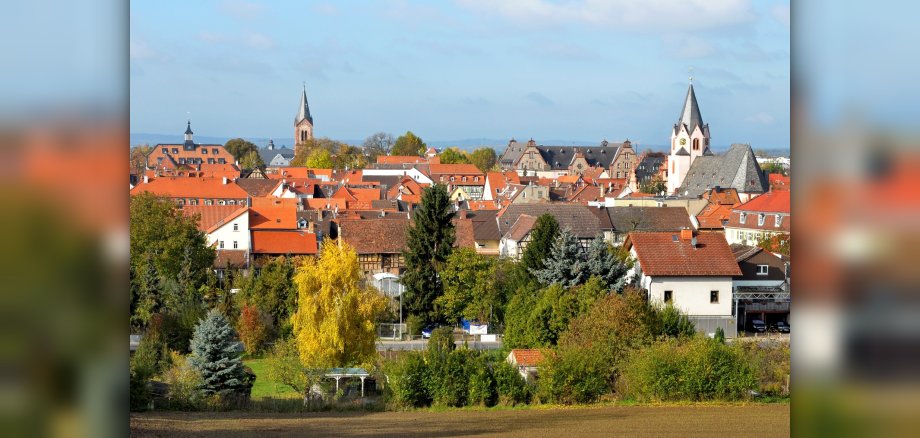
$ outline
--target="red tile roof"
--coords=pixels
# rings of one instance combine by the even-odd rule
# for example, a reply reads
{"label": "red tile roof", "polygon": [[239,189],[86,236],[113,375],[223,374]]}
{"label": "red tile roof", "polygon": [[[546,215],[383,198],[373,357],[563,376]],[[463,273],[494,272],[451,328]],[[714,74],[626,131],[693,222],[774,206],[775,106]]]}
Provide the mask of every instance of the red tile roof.
{"label": "red tile roof", "polygon": [[517,366],[532,367],[539,365],[544,360],[544,356],[540,350],[534,349],[512,349],[510,354],[513,358],[513,360]]}
{"label": "red tile roof", "polygon": [[321,176],[325,176],[330,179],[332,179],[333,173],[333,169],[322,169],[302,167],[279,167],[275,173],[266,174],[270,178],[276,179],[287,178],[317,178]]}
{"label": "red tile roof", "polygon": [[232,220],[241,214],[245,213],[248,209],[248,206],[228,205],[186,205],[181,209],[184,216],[191,217],[197,214],[200,218],[198,225],[199,230],[208,233],[213,231],[218,227]]}
{"label": "red tile roof", "polygon": [[697,247],[691,247],[691,240],[680,239],[680,232],[639,232],[630,233],[625,244],[627,249],[631,248],[635,250],[639,264],[643,273],[650,276],[733,276],[742,274],[733,254],[722,233],[714,232],[697,232]]}
{"label": "red tile roof", "polygon": [[470,164],[431,164],[429,167],[430,171],[430,175],[483,175],[483,172],[474,165]]}
{"label": "red tile roof", "polygon": [[790,183],[790,177],[775,173],[768,174],[768,178],[771,192],[772,190],[789,190],[791,186]]}
{"label": "red tile roof", "polygon": [[790,213],[790,196],[791,192],[787,190],[771,191],[758,196],[739,206],[735,207],[735,211],[758,212],[772,213],[770,212]]}
{"label": "red tile roof", "polygon": [[292,230],[297,228],[297,200],[291,199],[263,198],[264,201],[258,203],[254,198],[249,218],[251,230],[278,229]]}
{"label": "red tile roof", "polygon": [[317,244],[316,235],[305,231],[252,231],[252,253],[257,254],[317,254]]}
{"label": "red tile roof", "polygon": [[377,164],[412,164],[425,163],[429,160],[425,157],[415,156],[391,156],[381,155],[377,157]]}
{"label": "red tile roof", "polygon": [[728,221],[731,215],[732,206],[728,205],[716,204],[710,203],[700,211],[700,213],[696,216],[699,223],[699,228],[704,229],[723,229],[723,220]]}
{"label": "red tile roof", "polygon": [[517,219],[508,232],[508,238],[515,241],[519,241],[530,232],[533,228],[537,219],[535,216],[524,214],[520,214]]}
{"label": "red tile roof", "polygon": [[338,220],[338,236],[355,249],[358,254],[378,254],[385,253],[392,254],[401,253],[406,247],[407,228],[410,220],[402,218],[380,218],[378,219],[348,219]]}
{"label": "red tile roof", "polygon": [[131,196],[144,192],[149,192],[156,195],[174,198],[213,199],[246,199],[249,194],[229,178],[225,184],[223,178],[160,177],[151,179],[146,183],[140,183],[131,190]]}

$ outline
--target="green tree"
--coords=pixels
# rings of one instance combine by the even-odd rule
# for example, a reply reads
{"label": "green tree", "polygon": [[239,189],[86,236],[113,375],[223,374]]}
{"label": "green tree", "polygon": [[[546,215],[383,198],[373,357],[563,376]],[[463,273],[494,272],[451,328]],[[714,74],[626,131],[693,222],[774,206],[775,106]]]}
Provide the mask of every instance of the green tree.
{"label": "green tree", "polygon": [[294,262],[286,257],[278,256],[267,261],[261,268],[258,274],[252,274],[248,277],[237,277],[241,279],[239,286],[241,290],[238,296],[242,307],[247,304],[253,305],[261,311],[270,315],[272,320],[279,324],[280,335],[286,335],[291,331],[290,320],[296,309],[297,297],[297,289],[293,283],[294,271]]}
{"label": "green tree", "polygon": [[405,134],[397,138],[391,151],[391,155],[398,156],[421,156],[425,153],[427,146],[421,138],[420,138],[410,131]]}
{"label": "green tree", "polygon": [[176,279],[184,268],[189,270],[188,281],[193,287],[201,284],[213,264],[215,253],[213,249],[207,246],[204,233],[197,228],[198,217],[185,217],[173,201],[146,193],[142,193],[132,197],[130,204],[130,263],[135,275],[148,269],[148,258],[160,277]]}
{"label": "green tree", "polygon": [[590,245],[587,252],[587,269],[590,276],[595,277],[603,281],[606,287],[618,290],[622,290],[625,285],[625,274],[628,269],[628,265],[624,262],[619,261],[608,244],[603,240],[602,236],[597,236]]}
{"label": "green tree", "polygon": [[662,192],[667,192],[667,183],[659,177],[656,176],[650,180],[644,182],[639,185],[639,191],[642,193],[658,195]]}
{"label": "green tree", "polygon": [[765,235],[758,240],[756,245],[761,248],[767,251],[784,255],[789,256],[791,249],[791,239],[790,235],[783,234],[770,235]]}
{"label": "green tree", "polygon": [[585,254],[578,239],[567,227],[557,237],[548,256],[543,260],[544,268],[531,271],[541,283],[548,285],[557,283],[567,287],[575,286],[584,283],[590,276]]}
{"label": "green tree", "polygon": [[473,164],[483,172],[487,172],[493,169],[497,161],[497,156],[495,150],[490,147],[482,147],[474,150],[469,157],[471,164]]}
{"label": "green tree", "polygon": [[469,164],[470,160],[467,153],[455,147],[451,147],[453,148],[448,148],[439,154],[440,163],[445,164]]}
{"label": "green tree", "polygon": [[248,397],[251,386],[237,348],[238,342],[235,331],[225,316],[216,309],[212,309],[196,328],[191,343],[191,353],[188,359],[189,363],[202,376],[202,384],[200,390],[206,396],[216,395],[225,396],[236,394]]}
{"label": "green tree", "polygon": [[148,156],[152,150],[152,147],[148,144],[140,144],[131,148],[129,155],[130,167],[133,172],[141,177],[144,175],[146,169]]}
{"label": "green tree", "polygon": [[289,387],[302,395],[305,406],[310,407],[320,398],[313,390],[314,385],[320,383],[324,377],[324,370],[307,366],[301,359],[296,340],[292,339],[280,339],[274,344],[270,353],[266,359],[266,368],[268,376],[271,380],[278,382]]}
{"label": "green tree", "polygon": [[410,312],[431,321],[439,317],[434,308],[434,302],[442,294],[443,286],[439,274],[452,250],[455,239],[455,230],[452,220],[454,216],[446,187],[442,183],[424,188],[420,205],[414,210],[413,221],[407,232],[405,257],[406,269],[400,280],[406,288],[406,306]]}
{"label": "green tree", "polygon": [[333,164],[333,168],[340,169],[361,169],[365,167],[368,161],[368,159],[361,148],[349,145],[341,145],[337,153],[332,157]]}
{"label": "green tree", "polygon": [[376,158],[381,155],[388,155],[393,147],[394,145],[394,140],[391,134],[383,132],[378,132],[367,137],[362,145],[364,154],[367,154],[369,162],[376,162]]}
{"label": "green tree", "polygon": [[245,169],[252,169],[265,167],[265,164],[258,152],[253,150],[248,152],[242,157],[239,160],[239,164],[240,168]]}
{"label": "green tree", "polygon": [[374,322],[386,306],[386,299],[375,290],[364,286],[356,252],[346,244],[340,245],[328,238],[323,244],[319,258],[305,258],[297,271],[294,281],[298,289],[297,310],[293,317],[293,329],[302,362],[312,368],[321,369],[372,364],[376,355],[376,328]]}
{"label": "green tree", "polygon": [[333,168],[333,161],[331,153],[327,149],[317,148],[311,153],[307,159],[305,165],[311,168],[329,169]]}
{"label": "green tree", "polygon": [[443,283],[444,292],[435,302],[443,317],[449,322],[457,322],[462,318],[469,318],[485,322],[489,321],[491,304],[499,301],[494,284],[495,270],[495,264],[494,259],[478,254],[471,248],[460,248],[454,250],[447,259],[440,276]]}
{"label": "green tree", "polygon": [[550,253],[553,245],[559,233],[559,226],[557,220],[551,215],[546,213],[537,218],[533,229],[531,232],[531,239],[522,254],[520,263],[526,272],[530,273],[535,270],[543,269],[544,265],[544,260]]}
{"label": "green tree", "polygon": [[251,152],[258,154],[259,147],[253,143],[241,138],[235,138],[227,141],[224,146],[224,149],[232,155],[236,161],[242,161],[242,158]]}

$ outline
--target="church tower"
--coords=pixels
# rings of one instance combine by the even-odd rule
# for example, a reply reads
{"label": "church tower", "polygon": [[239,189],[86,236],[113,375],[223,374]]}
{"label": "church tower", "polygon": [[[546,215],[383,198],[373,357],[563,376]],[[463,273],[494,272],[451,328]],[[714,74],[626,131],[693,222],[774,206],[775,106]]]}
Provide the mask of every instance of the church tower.
{"label": "church tower", "polygon": [[298,146],[314,138],[313,133],[313,119],[310,112],[305,87],[305,83],[304,86],[297,114],[294,121],[295,137],[295,152]]}
{"label": "church tower", "polygon": [[684,104],[678,120],[672,129],[671,138],[670,154],[668,158],[668,180],[667,189],[669,194],[673,194],[681,185],[693,161],[698,157],[704,155],[712,155],[710,148],[710,137],[709,126],[703,122],[691,78]]}

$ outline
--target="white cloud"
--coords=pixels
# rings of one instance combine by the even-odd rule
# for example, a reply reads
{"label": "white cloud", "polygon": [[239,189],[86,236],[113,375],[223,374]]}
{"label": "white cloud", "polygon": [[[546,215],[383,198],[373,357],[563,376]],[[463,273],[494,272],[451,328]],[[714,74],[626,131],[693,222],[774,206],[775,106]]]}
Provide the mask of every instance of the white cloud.
{"label": "white cloud", "polygon": [[774,117],[764,112],[761,112],[747,118],[746,120],[752,123],[764,125],[772,125],[775,121]]}
{"label": "white cloud", "polygon": [[456,0],[459,5],[475,11],[504,18],[523,26],[537,28],[562,25],[591,25],[599,27],[624,28],[635,30],[668,31],[674,32],[695,31],[725,27],[753,21],[755,17],[750,0],[648,0],[644,1],[624,0],[576,0],[558,3],[545,0]]}
{"label": "white cloud", "polygon": [[778,4],[773,7],[771,11],[771,15],[779,22],[786,26],[790,26],[790,5]]}
{"label": "white cloud", "polygon": [[257,33],[252,33],[247,36],[246,41],[246,45],[252,48],[263,50],[267,50],[273,48],[275,45],[274,41],[269,37],[265,35]]}

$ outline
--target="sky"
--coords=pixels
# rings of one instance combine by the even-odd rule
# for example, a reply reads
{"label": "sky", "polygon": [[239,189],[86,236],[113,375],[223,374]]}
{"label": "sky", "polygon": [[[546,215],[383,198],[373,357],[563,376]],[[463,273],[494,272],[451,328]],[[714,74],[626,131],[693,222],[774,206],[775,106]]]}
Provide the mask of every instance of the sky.
{"label": "sky", "polygon": [[790,10],[788,1],[703,0],[592,0],[318,1],[314,2],[219,0],[211,1],[132,1],[130,9],[130,132],[181,135],[189,117],[196,135],[236,137],[274,137],[276,144],[290,144],[301,90],[305,82],[317,137],[358,140],[380,130],[398,135],[410,130],[425,140],[441,141],[480,138],[590,141],[629,139],[640,146],[669,144],[670,129],[677,120],[691,75],[704,121],[709,123],[715,147],[747,142],[757,149],[788,148],[790,136]]}

